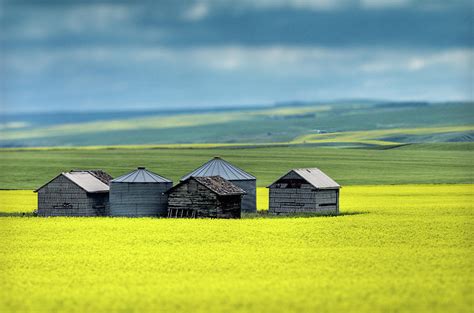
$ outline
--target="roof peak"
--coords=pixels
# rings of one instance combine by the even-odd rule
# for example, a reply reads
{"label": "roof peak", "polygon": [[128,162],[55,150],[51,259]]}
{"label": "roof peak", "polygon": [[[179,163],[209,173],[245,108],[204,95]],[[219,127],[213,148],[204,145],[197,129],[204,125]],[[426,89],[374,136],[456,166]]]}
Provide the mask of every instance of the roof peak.
{"label": "roof peak", "polygon": [[276,184],[281,180],[293,172],[294,173],[303,179],[314,187],[318,189],[337,189],[341,188],[341,186],[321,170],[318,168],[315,167],[311,168],[298,168],[292,169],[275,181],[267,187],[271,187]]}
{"label": "roof peak", "polygon": [[252,175],[241,169],[232,164],[218,156],[216,156],[211,159],[193,171],[182,177],[181,180],[182,181],[192,176],[196,177],[219,176],[227,180],[233,181],[242,180],[255,180],[256,178]]}
{"label": "roof peak", "polygon": [[315,167],[309,167],[307,168],[296,168],[291,170],[296,171],[306,171],[317,170],[321,171],[319,168]]}
{"label": "roof peak", "polygon": [[145,168],[140,166],[136,169],[113,180],[110,182],[117,183],[172,183],[172,181]]}

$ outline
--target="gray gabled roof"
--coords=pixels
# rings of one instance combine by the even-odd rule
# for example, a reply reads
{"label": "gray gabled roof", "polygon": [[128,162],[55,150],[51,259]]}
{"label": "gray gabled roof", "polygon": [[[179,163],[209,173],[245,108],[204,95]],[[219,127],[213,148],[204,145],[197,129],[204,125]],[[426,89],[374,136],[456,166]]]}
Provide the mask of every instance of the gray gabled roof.
{"label": "gray gabled roof", "polygon": [[298,169],[294,169],[290,171],[281,177],[276,181],[268,187],[270,187],[275,184],[281,179],[288,175],[289,173],[293,172],[302,178],[314,187],[318,189],[338,189],[342,187],[331,178],[319,169],[317,168],[300,168]]}
{"label": "gray gabled roof", "polygon": [[127,174],[121,176],[111,181],[113,183],[172,183],[172,181],[159,175],[148,170],[144,167],[138,167],[137,169]]}
{"label": "gray gabled roof", "polygon": [[165,192],[169,193],[177,188],[182,185],[188,183],[189,180],[194,180],[216,194],[220,196],[243,195],[247,193],[242,189],[229,181],[225,179],[220,176],[216,176],[196,177],[192,176],[185,180],[180,182],[175,186]]}
{"label": "gray gabled roof", "polygon": [[104,193],[109,192],[109,185],[105,182],[108,177],[112,177],[101,170],[100,177],[97,176],[96,170],[73,170],[69,172],[64,172],[58,175],[34,191],[37,192],[44,187],[59,177],[63,176],[76,185],[88,193]]}
{"label": "gray gabled roof", "polygon": [[83,171],[73,171],[71,172],[66,172],[61,174],[89,193],[95,193],[108,192],[110,187],[91,173],[87,171],[81,172]]}
{"label": "gray gabled roof", "polygon": [[237,180],[254,180],[257,178],[252,175],[239,168],[224,160],[219,157],[215,157],[203,165],[190,173],[182,177],[181,182],[191,177],[198,177],[219,176],[225,179],[230,181]]}
{"label": "gray gabled roof", "polygon": [[76,172],[74,171],[84,172],[88,172],[95,176],[98,179],[104,183],[108,185],[113,178],[113,177],[106,172],[102,170],[94,169],[96,170],[72,170],[69,172]]}

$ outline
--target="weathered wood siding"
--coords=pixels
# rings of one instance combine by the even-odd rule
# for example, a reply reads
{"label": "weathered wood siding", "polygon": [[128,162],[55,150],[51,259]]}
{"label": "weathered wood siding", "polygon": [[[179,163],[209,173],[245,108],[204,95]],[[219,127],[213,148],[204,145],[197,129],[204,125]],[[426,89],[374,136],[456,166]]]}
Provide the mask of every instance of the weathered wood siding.
{"label": "weathered wood siding", "polygon": [[108,204],[108,193],[100,194],[88,194],[82,189],[63,176],[59,176],[38,191],[38,216],[99,216],[106,215]]}
{"label": "weathered wood siding", "polygon": [[116,183],[112,182],[110,189],[110,216],[133,216],[137,217],[144,216],[167,216],[167,196],[165,192],[172,187],[172,183]]}
{"label": "weathered wood siding", "polygon": [[205,187],[193,180],[190,180],[173,190],[168,195],[168,210],[169,216],[173,217],[178,211],[180,215],[187,210],[196,212],[193,214],[185,215],[183,216],[218,218],[239,218],[241,209],[241,196],[232,196],[220,197]]}
{"label": "weathered wood siding", "polygon": [[242,212],[251,213],[255,213],[256,211],[256,180],[233,180],[232,183],[237,186],[243,189],[246,193],[242,198],[241,209]]}
{"label": "weathered wood siding", "polygon": [[276,214],[307,213],[334,214],[339,214],[339,189],[330,189],[318,190],[294,173],[289,173],[269,188],[269,212]]}

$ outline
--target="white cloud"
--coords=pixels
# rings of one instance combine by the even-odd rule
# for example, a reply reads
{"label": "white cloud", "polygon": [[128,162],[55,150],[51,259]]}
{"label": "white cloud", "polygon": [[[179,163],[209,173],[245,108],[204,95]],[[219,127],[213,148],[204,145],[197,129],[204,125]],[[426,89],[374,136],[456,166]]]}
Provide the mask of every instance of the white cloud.
{"label": "white cloud", "polygon": [[198,0],[198,3],[203,3],[213,7],[228,7],[238,9],[244,8],[251,9],[285,8],[320,10],[331,10],[353,4],[354,0],[241,0],[237,1],[231,0]]}
{"label": "white cloud", "polygon": [[411,72],[424,70],[436,67],[448,67],[454,70],[462,71],[469,67],[469,60],[473,58],[474,52],[468,49],[449,49],[444,51],[417,52],[409,51],[403,51],[395,53],[391,52],[386,52],[379,54],[376,53],[371,59],[363,63],[359,66],[360,70],[366,73],[402,72]]}
{"label": "white cloud", "polygon": [[23,39],[30,40],[46,39],[61,34],[76,34],[80,33],[89,34],[94,34],[113,29],[125,29],[125,26],[133,26],[133,20],[139,12],[131,6],[116,4],[89,4],[66,7],[40,7],[33,10],[24,10],[14,7],[9,10],[9,15],[15,17],[16,23],[9,25],[7,31],[1,36],[7,39]]}
{"label": "white cloud", "polygon": [[405,7],[411,5],[413,5],[415,1],[409,0],[361,0],[360,2],[360,6],[364,8],[375,9],[390,8]]}
{"label": "white cloud", "polygon": [[197,2],[185,10],[183,14],[183,18],[184,20],[193,21],[197,21],[202,19],[206,17],[209,13],[209,7],[208,3],[204,2]]}
{"label": "white cloud", "polygon": [[334,9],[345,6],[351,2],[351,0],[262,0],[258,1],[248,1],[257,7],[261,7],[265,8],[272,7],[290,7],[300,9],[304,9],[327,10]]}
{"label": "white cloud", "polygon": [[[110,103],[118,100],[114,97],[118,94],[126,95],[122,101],[126,104],[132,96],[154,103],[181,105],[221,105],[225,103],[259,103],[287,99],[313,100],[351,97],[401,99],[467,99],[471,96],[469,86],[470,65],[474,56],[474,51],[466,49],[437,51],[417,51],[407,50],[395,52],[388,50],[366,48],[352,49],[332,49],[313,47],[303,47],[270,46],[264,47],[230,46],[212,46],[189,49],[172,49],[163,47],[135,48],[127,47],[121,48],[104,46],[87,49],[41,51],[7,52],[3,63],[9,80],[5,82],[9,103],[27,103],[46,94],[56,95],[58,90],[81,96],[81,104],[91,100],[91,107],[103,101]],[[42,82],[55,83],[44,90]],[[39,82],[40,89],[30,89]],[[56,104],[64,100],[57,95]],[[96,93],[104,96],[96,100]]]}
{"label": "white cloud", "polygon": [[389,50],[360,49],[333,49],[314,47],[299,47],[277,46],[257,47],[235,46],[213,46],[188,49],[175,49],[162,47],[132,48],[102,47],[98,46],[93,48],[72,49],[44,51],[15,53],[6,53],[4,63],[10,71],[26,74],[40,74],[48,69],[61,67],[64,63],[71,67],[75,64],[86,64],[100,66],[105,65],[118,68],[125,66],[172,67],[179,69],[184,68],[193,68],[205,71],[213,71],[225,73],[257,71],[275,75],[316,76],[328,73],[349,73],[358,72],[368,74],[398,73],[420,71],[438,67],[445,67],[461,72],[467,70],[474,55],[474,51],[467,49],[449,49],[442,51],[415,51],[407,50],[394,52]]}
{"label": "white cloud", "polygon": [[108,28],[112,25],[116,25],[128,21],[134,13],[130,6],[107,4],[101,4],[99,5],[87,5],[65,11],[63,19],[64,23],[63,23],[67,30],[79,32],[85,30],[96,30],[100,31]]}
{"label": "white cloud", "polygon": [[[435,4],[439,6],[443,6],[443,2],[437,1],[426,1],[422,2],[415,0],[242,0],[238,1],[230,0],[201,0],[198,2],[213,6],[228,6],[236,8],[254,8],[258,9],[279,8],[285,8],[304,9],[320,11],[325,11],[351,8],[374,9],[385,9],[407,7],[413,6],[424,7],[431,7]],[[444,3],[444,5],[449,5],[449,3]]]}

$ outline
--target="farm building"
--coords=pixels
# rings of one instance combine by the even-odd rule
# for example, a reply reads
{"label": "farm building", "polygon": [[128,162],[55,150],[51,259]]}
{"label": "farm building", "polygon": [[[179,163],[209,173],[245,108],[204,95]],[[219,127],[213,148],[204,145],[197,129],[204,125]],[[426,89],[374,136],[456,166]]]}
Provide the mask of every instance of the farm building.
{"label": "farm building", "polygon": [[246,192],[242,199],[242,212],[248,212],[252,213],[256,212],[256,177],[233,165],[219,157],[215,157],[192,172],[181,178],[181,182],[191,177],[198,177],[219,176],[239,187]]}
{"label": "farm building", "polygon": [[290,171],[269,186],[269,212],[276,214],[303,213],[311,212],[325,214],[339,214],[339,190],[341,186],[320,170],[316,168],[303,168],[301,169],[294,169]]}
{"label": "farm building", "polygon": [[167,196],[165,192],[172,187],[172,181],[165,178],[148,170],[144,167],[138,167],[136,170],[112,180],[110,184],[110,215],[115,216],[166,216],[167,212]]}
{"label": "farm building", "polygon": [[220,218],[241,218],[241,206],[242,196],[245,195],[245,191],[239,187],[219,176],[210,176],[208,177],[191,177],[181,182],[167,191],[168,197],[168,217],[186,217],[197,218],[201,217]]}
{"label": "farm building", "polygon": [[99,170],[75,170],[68,172],[63,172],[41,187],[34,191],[38,193],[38,216],[103,216],[107,214],[109,199],[109,181],[113,178],[108,174]]}

